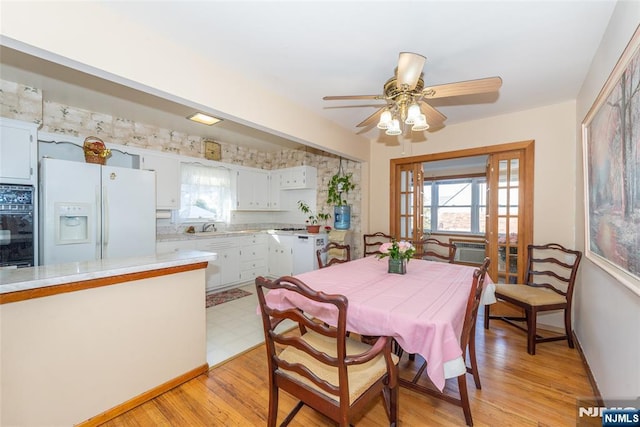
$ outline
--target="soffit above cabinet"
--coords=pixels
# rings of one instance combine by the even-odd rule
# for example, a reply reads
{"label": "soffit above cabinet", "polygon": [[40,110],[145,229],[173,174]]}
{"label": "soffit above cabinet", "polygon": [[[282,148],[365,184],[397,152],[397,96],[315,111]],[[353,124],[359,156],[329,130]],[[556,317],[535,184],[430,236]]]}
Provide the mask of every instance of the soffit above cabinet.
{"label": "soffit above cabinet", "polygon": [[178,131],[218,141],[231,143],[265,152],[275,152],[283,149],[304,148],[304,145],[226,119],[212,127],[190,121],[185,118],[198,110],[194,107],[175,102],[116,83],[0,45],[0,79],[33,87],[41,90],[44,102],[49,101],[124,118],[138,122]]}

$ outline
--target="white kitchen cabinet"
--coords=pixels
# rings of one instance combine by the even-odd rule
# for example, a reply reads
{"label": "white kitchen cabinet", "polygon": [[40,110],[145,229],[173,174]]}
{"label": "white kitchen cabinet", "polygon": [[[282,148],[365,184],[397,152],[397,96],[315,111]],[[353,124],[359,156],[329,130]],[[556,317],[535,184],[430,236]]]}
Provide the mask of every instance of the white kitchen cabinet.
{"label": "white kitchen cabinet", "polygon": [[236,210],[269,210],[269,172],[262,170],[237,170],[236,193]]}
{"label": "white kitchen cabinet", "polygon": [[280,187],[284,190],[291,189],[317,189],[317,168],[310,166],[296,166],[298,167],[287,168],[279,170],[281,177]]}
{"label": "white kitchen cabinet", "polygon": [[198,240],[197,249],[204,251],[213,252],[217,253],[217,259],[210,261],[206,270],[207,292],[215,289],[239,282],[240,280],[240,239],[233,237],[224,237],[221,238]]}
{"label": "white kitchen cabinet", "polygon": [[272,171],[269,175],[269,208],[272,210],[281,210],[281,201],[280,197],[281,185],[281,173],[278,171]]}
{"label": "white kitchen cabinet", "polygon": [[0,182],[14,184],[37,185],[37,124],[25,122],[4,118],[0,118]]}
{"label": "white kitchen cabinet", "polygon": [[268,241],[268,274],[273,277],[279,277],[287,275],[292,275],[293,271],[293,253],[292,249],[295,236],[291,235],[282,235],[270,234]]}
{"label": "white kitchen cabinet", "polygon": [[180,186],[181,182],[180,171],[180,162],[176,157],[160,156],[145,154],[141,156],[141,169],[156,171],[156,209],[164,210],[169,209],[180,209]]}
{"label": "white kitchen cabinet", "polygon": [[263,276],[267,274],[268,255],[268,246],[267,235],[263,234],[255,234],[248,236],[241,237],[240,258],[240,277],[241,281],[252,281],[259,276]]}

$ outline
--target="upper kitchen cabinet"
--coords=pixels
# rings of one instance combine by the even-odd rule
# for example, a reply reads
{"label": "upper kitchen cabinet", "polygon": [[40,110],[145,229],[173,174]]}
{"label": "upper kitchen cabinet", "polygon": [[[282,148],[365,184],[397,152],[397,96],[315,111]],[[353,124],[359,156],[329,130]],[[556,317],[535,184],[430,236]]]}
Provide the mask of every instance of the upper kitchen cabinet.
{"label": "upper kitchen cabinet", "polygon": [[25,122],[4,118],[0,118],[0,182],[14,184],[37,185],[37,179],[36,174],[37,168],[37,124]]}
{"label": "upper kitchen cabinet", "polygon": [[280,188],[284,190],[291,189],[316,189],[317,185],[317,168],[310,166],[299,166],[295,167],[289,168],[279,170],[281,179],[280,184]]}
{"label": "upper kitchen cabinet", "polygon": [[269,201],[269,172],[262,170],[237,170],[236,193],[236,210],[270,210]]}
{"label": "upper kitchen cabinet", "polygon": [[160,210],[171,209],[180,209],[180,161],[175,157],[145,154],[141,156],[141,169],[156,171],[156,209]]}

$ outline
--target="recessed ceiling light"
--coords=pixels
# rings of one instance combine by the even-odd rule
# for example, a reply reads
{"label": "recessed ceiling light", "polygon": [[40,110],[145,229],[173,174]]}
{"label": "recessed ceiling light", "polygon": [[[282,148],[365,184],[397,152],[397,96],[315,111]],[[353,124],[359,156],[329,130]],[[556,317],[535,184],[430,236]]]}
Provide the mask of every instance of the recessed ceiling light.
{"label": "recessed ceiling light", "polygon": [[186,118],[190,120],[207,125],[212,125],[221,121],[223,120],[201,113],[196,113]]}

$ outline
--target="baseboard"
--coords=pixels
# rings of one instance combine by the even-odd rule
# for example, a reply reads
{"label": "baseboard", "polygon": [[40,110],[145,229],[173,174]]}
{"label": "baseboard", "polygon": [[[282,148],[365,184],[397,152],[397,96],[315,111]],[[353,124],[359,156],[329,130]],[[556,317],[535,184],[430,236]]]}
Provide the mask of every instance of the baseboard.
{"label": "baseboard", "polygon": [[151,400],[168,391],[202,374],[206,374],[210,368],[206,363],[198,367],[181,375],[158,386],[131,399],[104,412],[76,425],[83,427],[96,426],[106,422],[146,402]]}
{"label": "baseboard", "polygon": [[604,401],[600,392],[597,384],[594,377],[579,341],[575,333],[572,330],[573,341],[574,339],[575,346],[580,356],[587,373],[588,379],[592,389],[593,393],[593,397],[599,407],[604,407]]}

